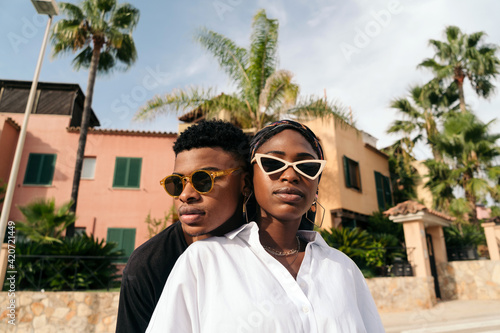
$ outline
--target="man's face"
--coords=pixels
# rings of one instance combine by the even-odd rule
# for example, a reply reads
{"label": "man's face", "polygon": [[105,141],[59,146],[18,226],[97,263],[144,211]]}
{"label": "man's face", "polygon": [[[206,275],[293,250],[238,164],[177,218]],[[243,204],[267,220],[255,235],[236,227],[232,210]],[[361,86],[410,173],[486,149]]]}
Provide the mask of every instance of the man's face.
{"label": "man's face", "polygon": [[[196,191],[188,180],[180,196],[174,199],[176,208],[185,233],[191,236],[199,236],[211,233],[226,222],[230,225],[241,223],[241,201],[243,188],[245,183],[244,179],[247,173],[241,169],[228,175],[215,178],[213,188],[209,193],[201,194]],[[193,149],[179,153],[175,159],[174,173],[182,176],[189,175],[196,170],[226,170],[243,166],[243,163],[235,159],[233,155],[220,148],[211,148],[207,147]]]}

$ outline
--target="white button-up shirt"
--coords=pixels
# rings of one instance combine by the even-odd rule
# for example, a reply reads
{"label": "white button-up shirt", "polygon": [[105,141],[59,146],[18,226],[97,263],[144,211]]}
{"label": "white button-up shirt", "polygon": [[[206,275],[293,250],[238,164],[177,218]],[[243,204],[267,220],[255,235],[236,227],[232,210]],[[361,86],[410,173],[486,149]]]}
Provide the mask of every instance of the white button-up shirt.
{"label": "white button-up shirt", "polygon": [[272,333],[315,332],[384,332],[378,312],[363,275],[353,261],[341,252],[328,246],[316,231],[299,231],[299,236],[308,242],[296,281],[285,267],[266,252],[260,243],[257,223],[251,222],[221,237],[214,237],[196,242],[189,247],[178,260],[169,277],[146,332],[236,332],[268,332]]}

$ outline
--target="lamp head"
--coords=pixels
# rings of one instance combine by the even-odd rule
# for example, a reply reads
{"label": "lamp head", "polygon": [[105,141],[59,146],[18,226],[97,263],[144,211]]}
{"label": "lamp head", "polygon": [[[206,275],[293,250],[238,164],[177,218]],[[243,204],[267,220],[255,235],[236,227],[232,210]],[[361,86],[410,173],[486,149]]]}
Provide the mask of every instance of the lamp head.
{"label": "lamp head", "polygon": [[59,9],[57,4],[55,0],[31,0],[36,10],[39,14],[43,14],[47,15],[54,16],[59,14]]}

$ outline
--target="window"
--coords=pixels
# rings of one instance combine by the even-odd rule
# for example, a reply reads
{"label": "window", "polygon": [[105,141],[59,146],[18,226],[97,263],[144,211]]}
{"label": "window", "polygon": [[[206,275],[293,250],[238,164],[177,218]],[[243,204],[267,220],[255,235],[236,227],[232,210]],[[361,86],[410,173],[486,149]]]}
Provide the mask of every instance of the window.
{"label": "window", "polygon": [[115,168],[113,183],[113,187],[130,188],[140,188],[140,176],[141,172],[142,158],[136,158],[116,157]]}
{"label": "window", "polygon": [[96,162],[96,158],[94,157],[84,157],[83,164],[82,168],[81,179],[87,179],[91,180],[94,179],[95,173]]}
{"label": "window", "polygon": [[341,223],[343,228],[353,229],[357,227],[357,221],[355,219],[347,218],[342,218],[342,219]]}
{"label": "window", "polygon": [[346,187],[355,189],[359,191],[361,191],[361,183],[360,174],[359,163],[350,159],[345,156],[343,157],[344,163],[344,167]]}
{"label": "window", "polygon": [[25,175],[24,179],[23,184],[28,185],[51,185],[53,178],[55,169],[56,155],[54,154],[48,154],[30,153],[29,156]]}
{"label": "window", "polygon": [[[129,257],[133,251],[135,246],[135,242],[136,228],[108,228],[107,235],[107,243],[112,243],[112,242],[117,244],[116,250],[121,250],[124,252],[123,256]],[[121,259],[120,262],[126,262],[126,259]]]}
{"label": "window", "polygon": [[377,196],[378,203],[379,209],[384,210],[392,206],[393,205],[392,200],[392,195],[391,190],[390,179],[387,177],[376,171],[375,172],[375,180]]}
{"label": "window", "polygon": [[86,233],[86,227],[75,227],[75,236],[79,235],[82,236],[80,235],[85,235]]}

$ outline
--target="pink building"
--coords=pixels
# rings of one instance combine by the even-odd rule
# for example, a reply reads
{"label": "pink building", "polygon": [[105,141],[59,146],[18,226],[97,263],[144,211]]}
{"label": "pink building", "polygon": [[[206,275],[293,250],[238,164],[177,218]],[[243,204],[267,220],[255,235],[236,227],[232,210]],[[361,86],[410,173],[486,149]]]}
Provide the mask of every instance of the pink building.
{"label": "pink building", "polygon": [[[145,220],[148,214],[157,219],[163,218],[173,205],[173,201],[160,186],[159,181],[173,170],[174,156],[172,146],[178,134],[170,133],[99,129],[89,129],[77,208],[77,228],[100,239],[104,238],[118,242],[128,255],[138,246],[148,239],[148,232]],[[10,215],[10,220],[22,220],[22,215],[16,206],[22,206],[38,198],[54,198],[58,207],[70,199],[79,132],[84,100],[84,96],[79,86],[74,84],[39,83],[34,109],[29,121],[26,138]],[[29,93],[31,82],[0,80],[0,180],[7,183]],[[97,117],[92,112],[91,127],[100,126]]]}

